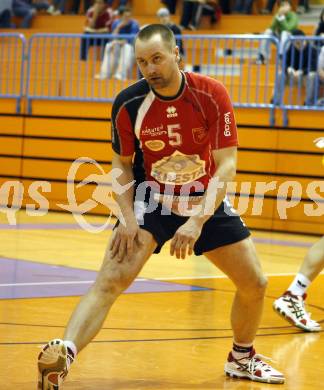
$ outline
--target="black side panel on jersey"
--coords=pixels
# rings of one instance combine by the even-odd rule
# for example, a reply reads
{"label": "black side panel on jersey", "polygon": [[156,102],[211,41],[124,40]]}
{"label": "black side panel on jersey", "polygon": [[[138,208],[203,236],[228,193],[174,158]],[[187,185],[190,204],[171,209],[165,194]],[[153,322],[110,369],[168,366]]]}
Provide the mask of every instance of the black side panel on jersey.
{"label": "black side panel on jersey", "polygon": [[[120,93],[115,100],[112,109],[112,132],[111,136],[113,149],[116,153],[120,153],[120,142],[117,129],[116,118],[119,111],[123,106],[126,109],[132,126],[132,130],[135,131],[135,125],[138,112],[141,105],[150,90],[149,86],[145,79],[143,79],[120,92]],[[143,155],[138,139],[135,138],[135,154],[133,164],[133,169],[136,186],[140,183],[146,180]]]}
{"label": "black side panel on jersey", "polygon": [[138,109],[145,97],[150,90],[148,85],[145,79],[143,79],[121,91],[117,96],[114,101],[112,108],[112,119],[111,134],[112,148],[116,153],[120,153],[121,149],[120,141],[117,129],[116,119],[119,112],[123,107],[127,110],[130,120],[134,130],[136,119]]}

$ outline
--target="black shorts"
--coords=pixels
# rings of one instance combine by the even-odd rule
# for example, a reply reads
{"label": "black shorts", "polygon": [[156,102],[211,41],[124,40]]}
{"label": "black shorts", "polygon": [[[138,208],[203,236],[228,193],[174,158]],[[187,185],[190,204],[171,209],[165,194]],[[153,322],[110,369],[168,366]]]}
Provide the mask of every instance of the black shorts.
{"label": "black shorts", "polygon": [[[195,255],[201,255],[205,252],[210,251],[219,247],[238,242],[250,236],[250,232],[240,217],[236,213],[228,201],[223,201],[222,203],[212,216],[205,222],[201,234],[194,247],[194,251]],[[187,221],[189,217],[185,217],[172,213],[165,215],[161,214],[162,207],[160,203],[153,212],[148,213],[142,212],[137,213],[137,218],[141,228],[151,233],[158,245],[153,253],[159,253],[165,242],[172,238],[179,227]]]}

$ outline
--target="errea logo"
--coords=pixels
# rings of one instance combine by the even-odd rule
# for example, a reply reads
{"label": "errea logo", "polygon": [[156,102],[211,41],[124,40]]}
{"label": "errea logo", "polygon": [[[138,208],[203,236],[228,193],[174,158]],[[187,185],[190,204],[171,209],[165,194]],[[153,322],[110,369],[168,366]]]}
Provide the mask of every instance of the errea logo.
{"label": "errea logo", "polygon": [[169,106],[166,110],[167,114],[167,118],[171,118],[176,117],[178,116],[178,112],[177,114],[176,109],[174,106]]}
{"label": "errea logo", "polygon": [[231,136],[230,126],[232,122],[231,121],[230,112],[228,112],[224,114],[224,120],[225,124],[224,129],[224,136],[229,137],[227,136]]}

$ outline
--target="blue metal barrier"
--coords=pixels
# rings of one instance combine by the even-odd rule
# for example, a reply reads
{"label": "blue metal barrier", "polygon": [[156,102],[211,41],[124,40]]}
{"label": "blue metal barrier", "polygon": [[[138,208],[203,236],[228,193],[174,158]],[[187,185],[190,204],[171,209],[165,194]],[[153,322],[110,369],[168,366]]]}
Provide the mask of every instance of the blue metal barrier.
{"label": "blue metal barrier", "polygon": [[16,99],[16,112],[20,113],[21,99],[23,94],[24,82],[24,70],[25,58],[24,60],[26,42],[25,38],[22,34],[14,33],[1,33],[0,36],[0,99],[7,98]]}
{"label": "blue metal barrier", "polygon": [[324,56],[324,48],[321,50],[324,45],[324,37],[292,36],[285,43],[281,69],[280,70],[280,86],[277,91],[275,103],[283,110],[284,123],[285,127],[288,123],[287,110],[307,110],[324,111],[324,78],[321,81],[318,70],[318,64],[320,53]]}
{"label": "blue metal barrier", "polygon": [[[32,99],[112,102],[119,91],[134,82],[139,77],[139,73],[134,62],[133,53],[125,51],[118,68],[113,62],[110,47],[112,39],[123,39],[131,42],[134,36],[124,35],[60,34],[35,34],[30,39],[28,51],[27,90],[28,107],[30,112]],[[184,35],[176,37],[177,41],[183,40],[184,51],[183,56],[185,70],[191,70],[217,78],[225,84],[231,96],[234,106],[238,107],[261,108],[271,108],[272,123],[274,119],[273,111],[275,107],[271,99],[277,84],[278,41],[275,37],[251,35]],[[272,48],[272,57],[266,65],[256,64],[261,42],[268,41],[268,46]],[[102,63],[106,51],[110,51],[106,63]]]}
{"label": "blue metal barrier", "polygon": [[[184,42],[185,52],[184,57],[185,69],[202,73],[220,80],[226,87],[231,97],[234,107],[257,108],[270,108],[270,123],[274,125],[274,113],[275,105],[272,99],[279,84],[278,74],[279,52],[279,42],[277,38],[267,35],[261,35],[246,34],[242,35],[186,35],[182,36]],[[269,59],[264,63],[258,62],[259,55],[261,52],[261,46],[267,46],[269,53],[268,52]]]}
{"label": "blue metal barrier", "polygon": [[[125,77],[109,79],[112,75],[103,75],[101,71],[102,63],[105,52],[109,51],[106,66],[112,69],[115,65],[112,61],[109,43],[114,39],[122,39],[127,42],[133,40],[134,35],[86,34],[35,34],[30,38],[28,50],[27,84],[26,93],[28,108],[28,112],[31,112],[31,103],[32,99],[45,100],[80,101],[111,102],[119,91],[134,82],[137,75],[131,64]],[[134,61],[122,55],[120,67],[125,69],[127,60]]]}

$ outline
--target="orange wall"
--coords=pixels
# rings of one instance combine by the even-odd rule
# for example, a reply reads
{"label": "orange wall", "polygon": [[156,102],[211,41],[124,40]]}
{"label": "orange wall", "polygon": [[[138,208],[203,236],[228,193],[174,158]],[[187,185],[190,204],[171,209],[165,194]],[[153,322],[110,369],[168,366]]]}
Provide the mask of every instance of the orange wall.
{"label": "orange wall", "polygon": [[[244,214],[250,227],[308,233],[324,234],[324,216],[305,216],[305,206],[311,203],[309,199],[309,187],[314,180],[320,180],[323,176],[322,155],[313,144],[313,140],[322,135],[322,131],[312,130],[257,128],[252,126],[244,126],[239,129],[240,145],[238,161],[237,187],[232,191],[248,195],[249,191],[245,190],[242,184],[248,181],[252,183],[250,194],[250,198],[234,198],[234,205],[240,208],[248,200]],[[26,190],[33,180],[45,180],[51,182],[51,192],[45,195],[52,209],[58,209],[57,203],[67,203],[67,189],[66,178],[73,160],[79,157],[89,157],[99,162],[105,172],[110,172],[112,153],[110,142],[110,121],[105,119],[70,119],[30,117],[0,116],[0,186],[7,180],[20,180],[25,186],[25,202],[31,202]],[[279,190],[287,180],[300,182],[302,192],[302,201],[297,205],[287,210],[287,219],[282,219],[283,204],[276,199]],[[254,194],[260,195],[260,191],[256,186],[256,182],[275,183],[275,188],[266,193],[261,214],[254,216],[254,212],[260,201]],[[95,184],[88,184],[76,190],[77,201],[82,202],[90,198],[96,187]],[[97,168],[91,165],[83,165],[78,171],[75,180],[79,181],[91,174],[100,174]],[[93,211],[102,213],[108,212],[102,204]],[[321,199],[321,194],[317,188],[317,199]]]}

